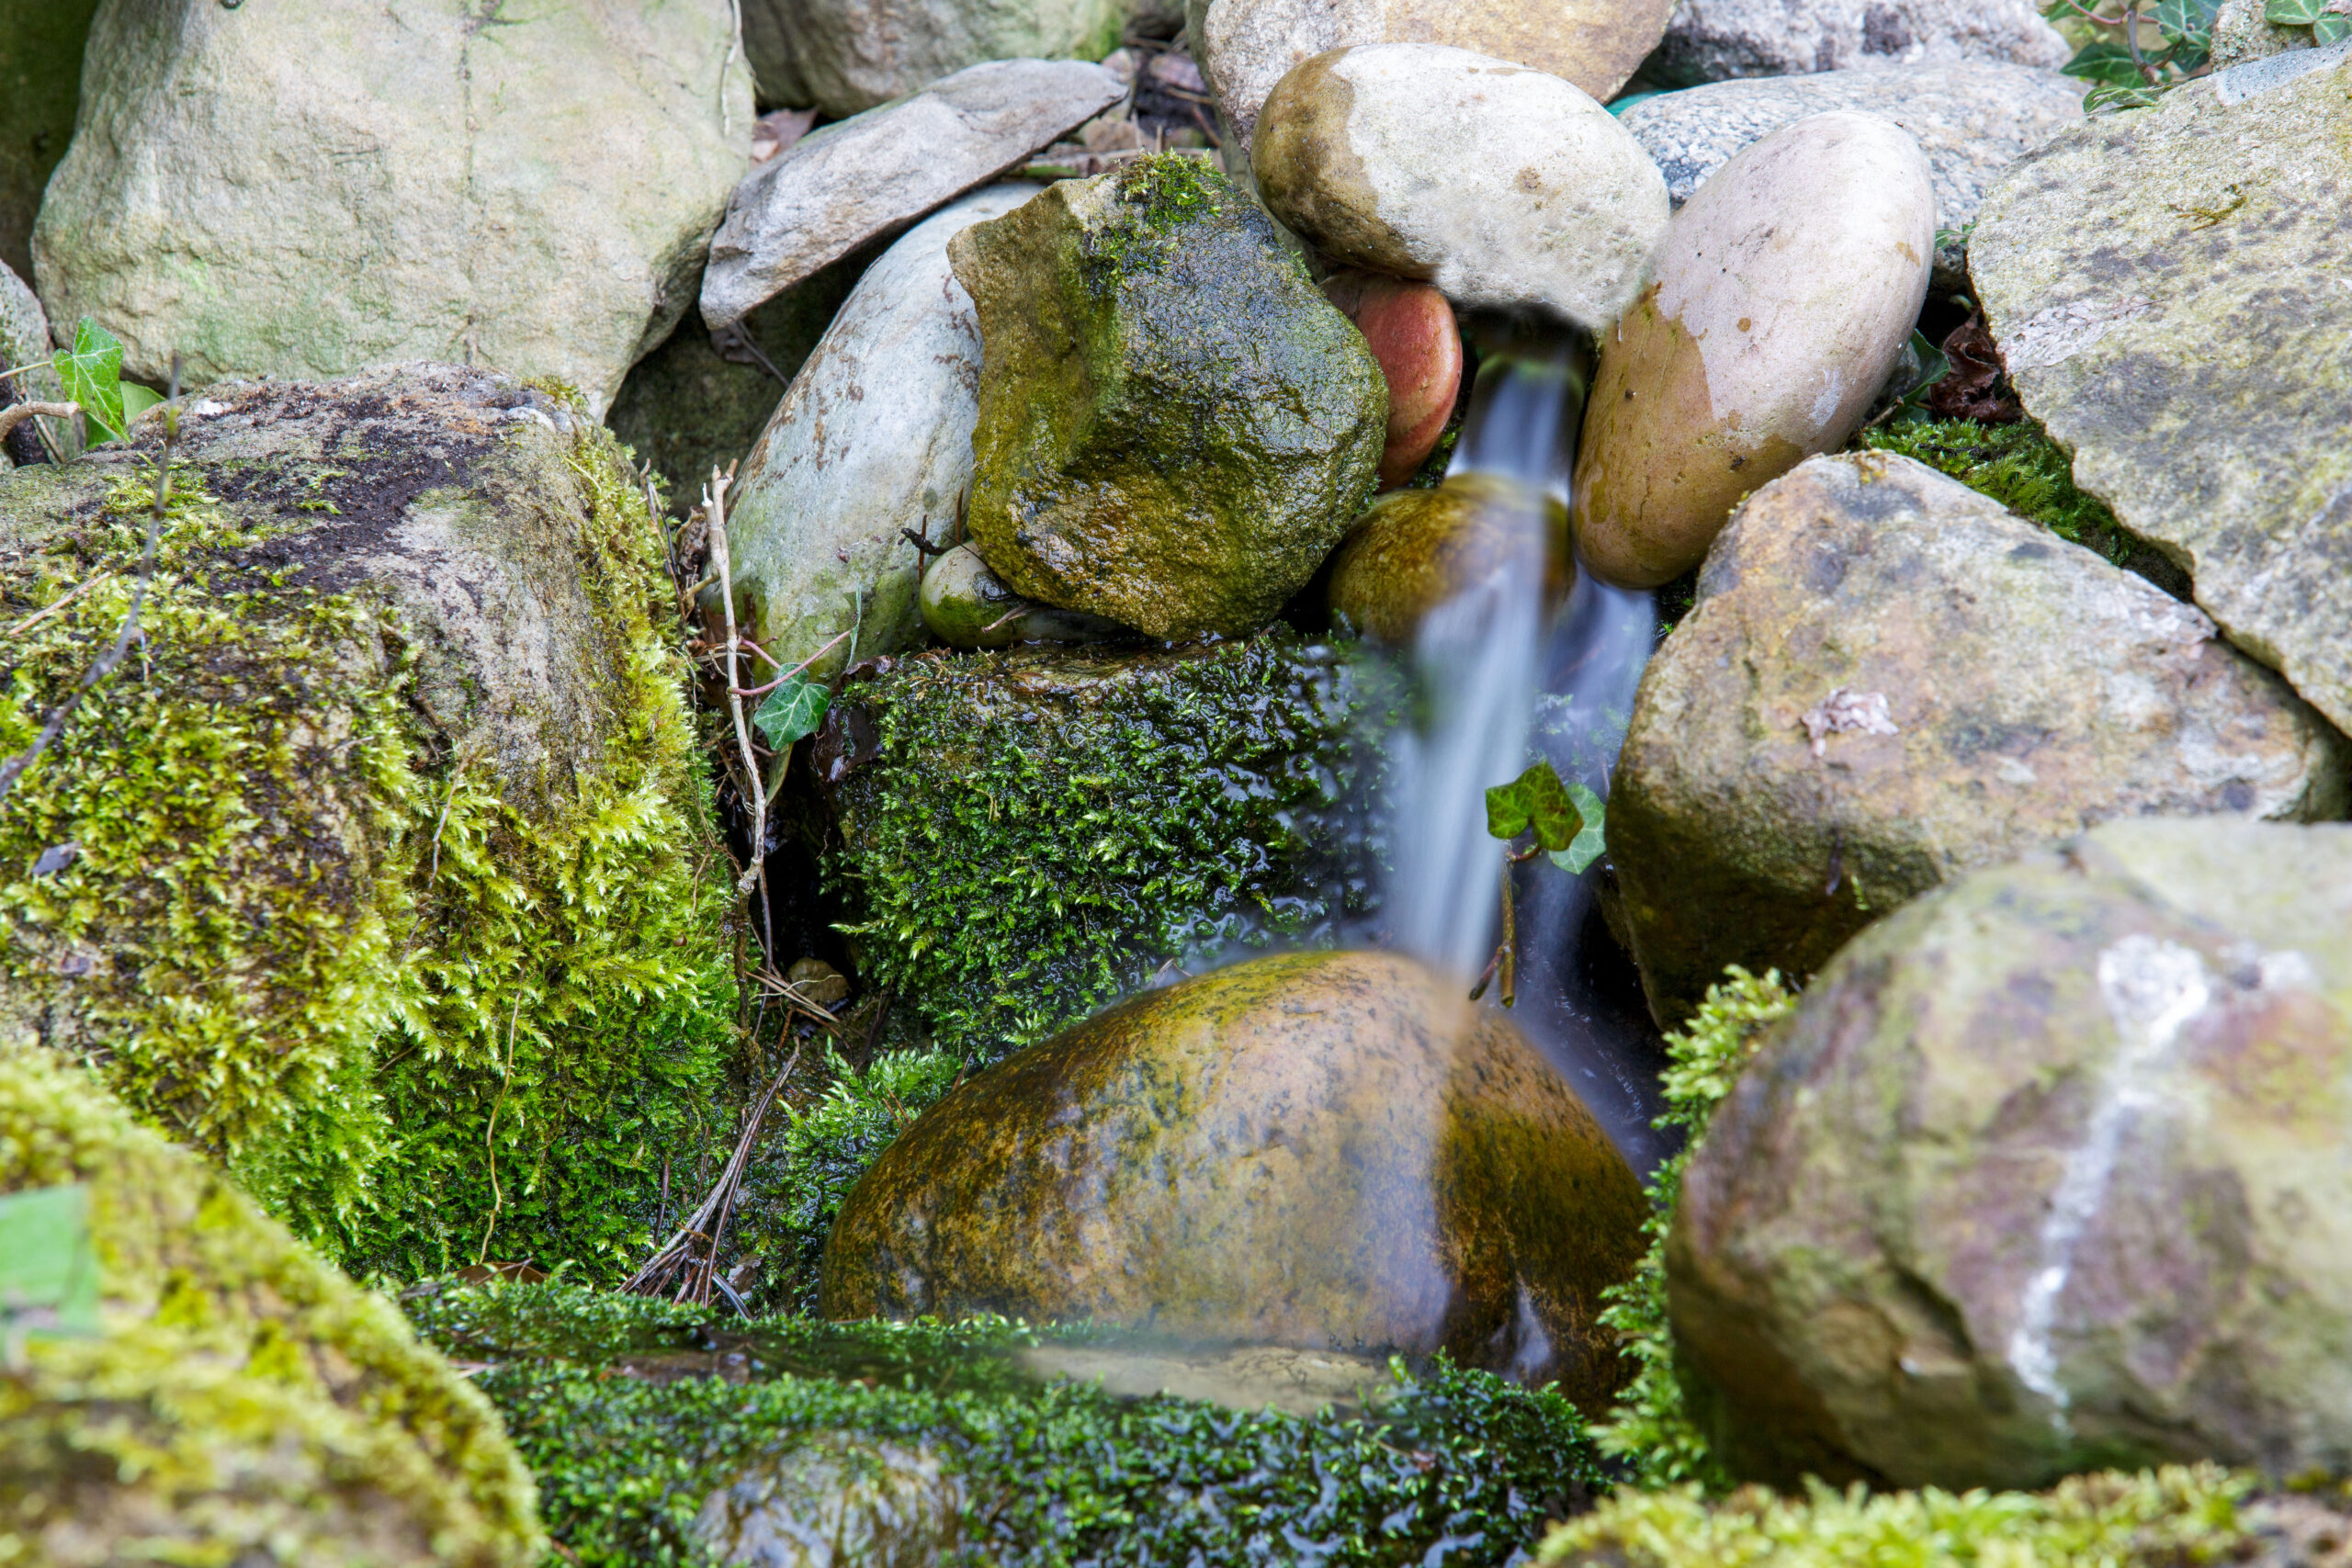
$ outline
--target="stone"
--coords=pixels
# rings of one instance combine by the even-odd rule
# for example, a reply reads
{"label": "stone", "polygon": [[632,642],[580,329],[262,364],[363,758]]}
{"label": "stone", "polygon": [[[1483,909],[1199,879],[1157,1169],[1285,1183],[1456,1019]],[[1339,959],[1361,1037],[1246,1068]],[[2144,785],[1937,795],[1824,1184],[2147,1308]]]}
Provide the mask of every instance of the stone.
{"label": "stone", "polygon": [[[576,387],[600,418],[633,362],[665,338],[689,304],[695,270],[744,160],[753,105],[728,0],[686,0],[651,9],[564,6],[524,25],[487,26],[462,0],[338,8],[331,18],[206,0],[165,0],[158,6],[103,6],[91,29],[77,132],[50,184],[33,240],[36,280],[53,323],[94,316],[125,342],[124,374],[163,386],[178,353],[188,388],[237,377],[323,378],[401,360],[460,361]],[[172,148],[168,175],[153,160]]]}
{"label": "stone", "polygon": [[1389,416],[1378,475],[1382,489],[1394,490],[1409,480],[1433,452],[1453,414],[1462,389],[1464,347],[1450,305],[1442,293],[1430,286],[1372,273],[1343,271],[1323,280],[1324,294],[1357,326],[1380,366],[1387,386]]}
{"label": "stone", "polygon": [[1970,61],[2002,62],[2054,70],[2067,63],[2075,51],[2043,17],[2037,0],[1979,0],[1962,6],[1944,0],[1683,0],[1645,72],[1660,82],[1681,87],[1736,77],[1801,75],[1874,63],[1912,64]]}
{"label": "stone", "polygon": [[1792,1485],[1801,1474],[1885,1486],[2030,1487],[2087,1469],[2209,1459],[2294,1478],[2352,1468],[2352,828],[2147,818],[2117,823],[1971,876],[1893,915],[1855,942],[1812,986],[1722,1105],[1690,1162],[1667,1252],[1671,1324],[1691,1406],[1734,1473]]}
{"label": "stone", "polygon": [[1658,1017],[1683,1017],[1728,964],[1809,976],[1867,923],[1938,886],[2106,819],[2159,814],[2303,820],[2343,816],[2352,750],[2269,672],[2228,647],[2199,611],[1909,458],[1871,454],[1815,458],[1749,500],[1710,554],[1693,610],[1666,640],[1645,674],[1611,795],[1609,833],[1627,934]]}
{"label": "stone", "polygon": [[[202,1159],[142,1125],[85,1070],[57,1052],[0,1043],[0,1214],[46,1205],[62,1277],[82,1269],[86,1286],[61,1291],[47,1309],[17,1298],[0,1308],[9,1348],[0,1403],[7,1461],[0,1470],[0,1547],[23,1561],[56,1564],[151,1562],[318,1564],[347,1568],[527,1568],[548,1550],[534,1513],[535,1485],[485,1397],[413,1333],[394,1304],[328,1267]],[[23,1247],[32,1227],[17,1224],[5,1263],[9,1292],[45,1272]]]}
{"label": "stone", "polygon": [[827,679],[859,658],[919,647],[924,638],[917,583],[922,557],[902,531],[945,543],[970,480],[982,348],[971,299],[949,269],[948,242],[972,225],[1012,212],[1035,195],[1034,187],[1009,184],[973,194],[910,230],[866,270],[801,368],[746,460],[728,513],[732,574],[741,616],[767,652],[786,667],[815,658],[814,673]]}
{"label": "stone", "polygon": [[[52,353],[50,323],[35,294],[5,263],[0,263],[0,356],[5,356],[6,369],[22,371],[0,382],[0,408],[22,401],[52,402],[63,400],[62,380],[45,364]],[[39,434],[28,423],[11,432],[0,455],[0,473],[19,462],[47,461]],[[50,439],[59,446],[58,457],[70,457],[79,452],[78,435],[67,422],[47,422]]]}
{"label": "stone", "polygon": [[2352,403],[2352,291],[2340,265],[2352,238],[2352,143],[2344,134],[2352,72],[2352,47],[2334,62],[2279,82],[2272,71],[2324,55],[2316,50],[2239,67],[2169,92],[2154,110],[2094,119],[2020,160],[1988,195],[1971,244],[1972,266],[1989,323],[2026,410],[2074,455],[2075,479],[2192,576],[2196,601],[2239,647],[2278,670],[2339,729],[2352,729],[2352,442],[2345,438],[2346,408]]}
{"label": "stone", "polygon": [[1035,603],[1011,592],[988,568],[976,545],[967,542],[933,560],[923,571],[920,586],[920,606],[924,626],[944,643],[957,649],[999,649],[1033,642],[1087,643],[1132,636],[1114,623]]}
{"label": "stone", "polygon": [[971,0],[742,0],[743,39],[764,103],[816,107],[827,119],[837,119],[920,94],[944,78],[985,63],[1014,60],[1097,62],[1118,46],[1130,6],[1127,0],[1035,0],[1015,6]]}
{"label": "stone", "polygon": [[[479,369],[414,365],[321,383],[261,382],[182,401],[169,522],[141,614],[145,647],[83,705],[10,793],[0,824],[0,1042],[40,1043],[95,1061],[132,1110],[211,1157],[334,1260],[408,1279],[481,1259],[574,1259],[589,1278],[612,1280],[644,1246],[661,1180],[640,1151],[661,1145],[691,1163],[718,1137],[735,1013],[729,902],[698,867],[724,866],[673,631],[657,631],[648,608],[672,601],[661,533],[613,439],[574,403]],[[134,589],[164,421],[150,413],[121,442],[0,477],[0,610],[12,628],[0,733],[29,738],[118,632]]]}
{"label": "stone", "polygon": [[853,1568],[867,1564],[922,1568],[956,1562],[965,1542],[964,1517],[971,1488],[933,1452],[902,1443],[865,1438],[836,1430],[805,1433],[781,1453],[769,1455],[707,1498],[691,1529],[693,1539],[714,1561],[747,1568]]}
{"label": "stone", "polygon": [[49,175],[64,154],[74,132],[85,44],[98,0],[36,0],[10,6],[0,28],[0,262],[22,277],[32,276],[31,235]]}
{"label": "stone", "polygon": [[699,300],[705,323],[714,331],[725,329],[778,293],[870,241],[889,236],[955,198],[995,179],[1123,97],[1127,87],[1114,73],[1086,62],[1015,59],[974,65],[944,77],[910,96],[820,128],[743,176],[726,203],[725,218],[712,242]]}
{"label": "stone", "polygon": [[1264,626],[1325,559],[1374,486],[1387,422],[1386,381],[1363,338],[1328,301],[1260,209],[1202,161],[1172,153],[1142,160],[1112,175],[1057,183],[1012,216],[969,229],[949,246],[956,276],[976,301],[984,348],[968,528],[992,571],[1017,594],[1118,622],[1161,639],[1243,635]]}
{"label": "stone", "polygon": [[1662,175],[1637,141],[1589,96],[1557,77],[1481,54],[1429,44],[1388,43],[1331,51],[1295,67],[1266,99],[1251,156],[1259,188],[1273,215],[1340,264],[1431,282],[1457,305],[1509,310],[1539,307],[1594,331],[1613,320],[1640,287],[1645,264],[1667,228],[1669,209]]}
{"label": "stone", "polygon": [[2312,48],[2312,36],[2307,28],[2272,24],[2267,18],[2267,0],[2222,0],[2211,28],[2211,59],[2215,72],[2296,49]]}
{"label": "stone", "polygon": [[1633,1173],[1571,1088],[1497,1010],[1479,1010],[1409,960],[1379,953],[1305,953],[1261,958],[1144,994],[973,1077],[901,1134],[850,1195],[827,1247],[820,1304],[827,1318],[1007,1315],[1149,1327],[1171,1337],[1318,1348],[1353,1344],[1453,1358],[1534,1385],[1554,1380],[1580,1407],[1598,1411],[1623,1379],[1612,1339],[1596,1322],[1601,1291],[1627,1276],[1641,1250],[1645,1206]]}
{"label": "stone", "polygon": [[1566,508],[1555,500],[1497,475],[1473,473],[1450,477],[1435,489],[1401,491],[1384,497],[1353,524],[1331,564],[1328,600],[1336,625],[1398,648],[1410,648],[1423,616],[1460,592],[1500,571],[1516,571],[1541,555],[1549,604],[1563,601],[1574,579]]}
{"label": "stone", "polygon": [[1996,62],[1956,61],[1916,65],[1876,65],[1804,75],[1726,81],[1640,99],[1620,112],[1620,120],[1659,164],[1678,209],[1735,153],[1776,130],[1813,114],[1843,110],[1876,115],[1905,129],[1919,145],[1931,169],[1939,228],[1934,288],[1942,294],[1966,290],[1966,239],[1986,188],[2009,163],[2081,119],[2086,81],[2041,69]]}
{"label": "stone", "polygon": [[1261,106],[1285,73],[1310,57],[1337,48],[1387,43],[1435,44],[1498,58],[1561,78],[1600,102],[1614,96],[1661,39],[1674,0],[1484,0],[1468,6],[1434,0],[1215,0],[1203,7],[1195,51],[1240,159],[1249,158]]}
{"label": "stone", "polygon": [[1810,117],[1770,134],[1734,157],[1677,213],[1647,288],[1603,341],[1576,471],[1574,526],[1578,557],[1601,580],[1627,588],[1656,587],[1696,567],[1737,502],[1814,454],[1837,449],[1854,433],[1905,349],[1928,288],[1937,213],[1928,162],[1907,132],[1873,116],[1837,111]]}
{"label": "stone", "polygon": [[1240,1413],[1272,1409],[1310,1419],[1325,1409],[1352,1416],[1387,1402],[1398,1391],[1386,1362],[1375,1357],[1267,1346],[1140,1348],[1110,1343],[1044,1343],[1020,1356],[1023,1367],[1042,1377],[1091,1384],[1113,1395],[1137,1399],[1164,1395],[1215,1404]]}

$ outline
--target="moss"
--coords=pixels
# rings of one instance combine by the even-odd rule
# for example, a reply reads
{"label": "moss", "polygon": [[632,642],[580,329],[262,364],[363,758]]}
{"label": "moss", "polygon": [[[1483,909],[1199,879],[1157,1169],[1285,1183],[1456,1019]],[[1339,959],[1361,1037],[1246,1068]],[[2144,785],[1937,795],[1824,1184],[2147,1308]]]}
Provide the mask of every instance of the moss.
{"label": "moss", "polygon": [[839,792],[842,843],[831,874],[865,911],[854,931],[866,976],[916,1008],[942,1048],[982,1063],[1037,1040],[1140,984],[1170,960],[1189,969],[1231,948],[1323,941],[1371,906],[1372,853],[1362,830],[1362,805],[1377,790],[1377,752],[1369,737],[1392,701],[1381,678],[1333,650],[1274,635],[1170,653],[1094,655],[1034,652],[919,658],[844,694],[874,733],[878,753],[851,774]]}
{"label": "moss", "polygon": [[1594,1432],[1602,1451],[1628,1464],[1637,1483],[1653,1487],[1696,1481],[1719,1489],[1728,1483],[1699,1428],[1687,1413],[1673,1360],[1663,1250],[1690,1148],[1770,1025],[1791,1013],[1795,1002],[1774,971],[1759,978],[1735,965],[1708,995],[1685,1029],[1664,1039],[1669,1063],[1659,1084],[1666,1109],[1653,1124],[1687,1139],[1685,1148],[1657,1165],[1646,1186],[1653,1211],[1645,1227],[1650,1243],[1634,1278],[1608,1292],[1602,1325],[1615,1331],[1637,1370],[1611,1420]]}
{"label": "moss", "polygon": [[[1083,234],[1079,251],[1091,287],[1110,290],[1121,277],[1159,270],[1182,249],[1184,230],[1199,220],[1240,209],[1248,200],[1232,183],[1212,170],[1208,159],[1170,152],[1136,159],[1110,176],[1116,204],[1108,220]],[[1291,256],[1300,278],[1308,278],[1303,263]]]}
{"label": "moss", "polygon": [[49,1053],[0,1047],[0,1194],[86,1182],[90,1244],[99,1269],[101,1333],[15,1345],[0,1380],[0,1562],[107,1562],[521,1564],[541,1554],[533,1486],[483,1398],[414,1336],[388,1302],[353,1288],[203,1163],[141,1127],[86,1075]]}
{"label": "moss", "polygon": [[[138,1111],[223,1162],[273,1210],[340,1262],[411,1277],[482,1256],[570,1259],[608,1276],[647,1240],[662,1158],[719,1136],[735,1002],[723,929],[729,916],[707,791],[683,699],[684,660],[655,633],[646,606],[663,599],[657,532],[608,435],[576,421],[568,438],[537,425],[483,441],[469,479],[486,528],[551,525],[572,555],[610,679],[581,700],[605,733],[560,737],[570,769],[518,783],[500,756],[461,752],[424,714],[446,703],[448,656],[366,581],[335,575],[345,529],[386,511],[378,489],[406,453],[190,462],[181,468],[136,650],[0,808],[0,1022],[91,1061]],[[17,474],[0,496],[0,526],[36,542],[0,563],[11,620],[85,582],[96,585],[0,650],[0,748],[17,750],[120,623],[135,579],[152,451]],[[35,875],[44,850],[76,845],[71,864]]]}
{"label": "moss", "polygon": [[[1114,1562],[1136,1566],[1307,1560],[1333,1564],[1501,1563],[1532,1549],[1547,1518],[1570,1512],[1599,1480],[1566,1402],[1438,1363],[1415,1372],[1396,1366],[1397,1386],[1364,1415],[1247,1415],[1167,1396],[1125,1402],[1087,1385],[1032,1382],[1011,1352],[1048,1340],[1087,1339],[1082,1330],[1035,1331],[1007,1323],[828,1325],[778,1318],[741,1326],[697,1310],[548,1286],[447,1291],[413,1307],[421,1326],[455,1354],[491,1363],[478,1377],[538,1475],[551,1532],[582,1564],[664,1564],[701,1561],[688,1532],[704,1498],[761,1456],[786,1452],[811,1434],[843,1433],[927,1450],[966,1483],[965,1561],[1006,1565]],[[726,1363],[742,1377],[678,1376]]]}

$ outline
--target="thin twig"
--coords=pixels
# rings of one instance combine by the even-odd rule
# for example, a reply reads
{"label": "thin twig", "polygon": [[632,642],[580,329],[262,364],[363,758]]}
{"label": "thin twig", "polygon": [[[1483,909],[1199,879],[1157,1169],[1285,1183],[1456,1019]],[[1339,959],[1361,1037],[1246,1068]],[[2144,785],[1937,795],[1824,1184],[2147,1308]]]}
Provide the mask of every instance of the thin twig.
{"label": "thin twig", "polygon": [[762,879],[764,863],[765,803],[759,786],[760,773],[741,695],[738,632],[731,587],[730,558],[724,513],[725,495],[733,475],[733,465],[724,474],[714,468],[710,485],[704,491],[712,561],[721,589],[726,633],[725,656],[729,706],[740,750],[754,820],[748,866],[738,880],[738,895],[746,897]]}
{"label": "thin twig", "polygon": [[485,1261],[489,1244],[503,1206],[503,1192],[497,1178],[494,1140],[495,1125],[511,1081],[515,1035],[522,989],[518,983],[511,1010],[505,1063],[501,1086],[486,1126],[485,1143],[493,1190],[493,1206],[475,1260],[478,1266]]}
{"label": "thin twig", "polygon": [[[752,697],[763,696],[787,682],[804,673],[817,660],[853,634],[845,632],[836,636],[798,665],[784,671],[774,680],[759,687],[746,689],[730,687],[731,694],[738,697]],[[744,638],[742,646],[752,646]]]}
{"label": "thin twig", "polygon": [[[741,1173],[772,1103],[796,1068],[805,1046],[796,1045],[794,1052],[754,1104],[733,1153],[713,1190],[655,1254],[620,1288],[627,1293],[654,1294],[682,1265],[686,1270],[677,1299],[698,1294],[698,1304],[707,1305],[723,1235]],[[708,1251],[702,1264],[695,1264],[691,1242],[705,1241]],[[716,1214],[718,1222],[707,1234],[701,1227]]]}
{"label": "thin twig", "polygon": [[0,441],[4,441],[23,423],[37,416],[54,418],[69,418],[78,412],[78,405],[71,403],[38,402],[21,402],[0,409]]}
{"label": "thin twig", "polygon": [[23,635],[46,620],[60,613],[92,589],[112,579],[116,573],[111,569],[96,573],[50,604],[33,613],[9,628],[0,636],[11,638]]}

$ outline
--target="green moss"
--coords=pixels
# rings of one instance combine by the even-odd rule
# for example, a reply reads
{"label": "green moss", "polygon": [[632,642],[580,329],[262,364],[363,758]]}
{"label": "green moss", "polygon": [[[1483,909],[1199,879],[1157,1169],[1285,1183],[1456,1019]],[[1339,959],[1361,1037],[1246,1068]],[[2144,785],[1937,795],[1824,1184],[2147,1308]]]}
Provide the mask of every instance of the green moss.
{"label": "green moss", "polygon": [[[1048,1339],[1086,1338],[1080,1330],[1042,1333],[1007,1323],[828,1325],[777,1318],[741,1327],[694,1309],[535,1287],[447,1292],[413,1306],[421,1326],[457,1355],[492,1364],[478,1377],[538,1475],[551,1532],[582,1564],[663,1564],[701,1561],[688,1531],[704,1498],[762,1456],[788,1451],[812,1434],[841,1433],[927,1450],[966,1483],[966,1561],[998,1565],[1114,1562],[1136,1565],[1309,1561],[1336,1564],[1500,1563],[1532,1549],[1548,1517],[1565,1516],[1599,1480],[1567,1403],[1440,1363],[1413,1374],[1397,1366],[1398,1387],[1360,1416],[1245,1415],[1169,1396],[1124,1402],[1090,1386],[1032,1382],[1010,1354]],[[712,1368],[723,1357],[747,1380],[674,1374]],[[613,1375],[626,1356],[640,1375]]]}
{"label": "green moss", "polygon": [[1083,235],[1080,252],[1091,283],[1098,288],[1111,288],[1121,276],[1161,268],[1182,250],[1183,231],[1191,224],[1246,204],[1248,198],[1204,158],[1168,152],[1137,159],[1109,176],[1116,200],[1114,218]]}
{"label": "green moss", "polygon": [[2074,485],[2070,456],[2032,420],[2003,424],[1986,424],[1966,420],[1929,421],[1894,422],[1864,431],[1858,440],[1867,449],[1895,452],[1928,465],[2068,540],[2097,551],[2116,565],[2125,565],[2136,545],[2104,502]]}
{"label": "green moss", "polygon": [[1274,635],[1167,654],[1019,653],[922,657],[843,695],[872,725],[879,753],[851,774],[838,795],[842,843],[831,873],[865,912],[854,928],[864,972],[920,1012],[940,1047],[981,1063],[1038,1040],[1140,984],[1170,960],[1190,969],[1231,948],[1322,940],[1370,905],[1372,867],[1361,807],[1378,784],[1371,729],[1388,711],[1385,684],[1338,652]]}
{"label": "green moss", "polygon": [[1794,999],[1773,971],[1759,978],[1732,965],[1683,1030],[1665,1037],[1669,1064],[1659,1084],[1666,1108],[1654,1125],[1685,1135],[1686,1147],[1657,1166],[1645,1188],[1654,1210],[1645,1228],[1651,1241],[1634,1278],[1610,1290],[1601,1323],[1615,1332],[1638,1370],[1609,1422],[1595,1429],[1601,1450],[1627,1464],[1638,1484],[1654,1487],[1695,1481],[1720,1490],[1727,1482],[1698,1427],[1687,1413],[1672,1358],[1663,1250],[1690,1148],[1770,1026],[1793,1010]]}

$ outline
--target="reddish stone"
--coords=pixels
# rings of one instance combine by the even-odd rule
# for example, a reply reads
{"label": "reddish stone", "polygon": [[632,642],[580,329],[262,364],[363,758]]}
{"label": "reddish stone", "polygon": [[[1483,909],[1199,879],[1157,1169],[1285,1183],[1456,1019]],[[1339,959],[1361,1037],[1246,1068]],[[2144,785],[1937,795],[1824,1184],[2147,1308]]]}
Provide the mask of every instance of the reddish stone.
{"label": "reddish stone", "polygon": [[1359,327],[1385,374],[1390,390],[1390,412],[1379,477],[1382,490],[1402,486],[1429,457],[1448,423],[1458,397],[1464,354],[1450,304],[1440,291],[1430,285],[1363,271],[1342,271],[1325,280],[1325,295]]}

